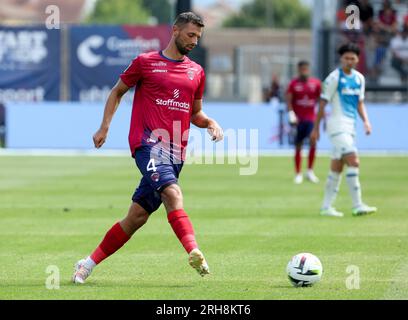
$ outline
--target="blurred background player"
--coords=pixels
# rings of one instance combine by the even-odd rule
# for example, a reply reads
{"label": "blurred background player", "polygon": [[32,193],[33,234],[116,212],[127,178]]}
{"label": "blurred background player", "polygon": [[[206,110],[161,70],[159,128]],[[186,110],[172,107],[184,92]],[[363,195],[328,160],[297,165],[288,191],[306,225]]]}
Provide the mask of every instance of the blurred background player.
{"label": "blurred background player", "polygon": [[377,212],[377,208],[368,206],[362,202],[362,196],[359,178],[359,160],[355,143],[355,129],[357,114],[361,117],[367,136],[371,133],[371,125],[366,110],[364,102],[365,88],[365,79],[363,75],[354,69],[358,63],[360,51],[358,46],[353,43],[348,43],[340,47],[338,51],[340,56],[341,66],[335,70],[325,79],[318,112],[314,127],[311,136],[311,140],[315,142],[319,139],[319,130],[320,122],[324,115],[324,109],[329,101],[332,106],[331,113],[327,121],[327,132],[333,146],[333,151],[331,163],[331,170],[328,177],[325,189],[324,199],[321,209],[320,215],[342,217],[343,213],[338,211],[332,206],[338,192],[341,180],[341,175],[344,165],[347,165],[346,178],[353,204],[352,215],[357,216]]}
{"label": "blurred background player", "polygon": [[[320,96],[321,90],[321,85],[320,80],[310,77],[310,66],[308,61],[303,60],[298,63],[298,76],[289,83],[286,94],[289,122],[292,126],[296,126],[295,149],[295,184],[299,184],[303,182],[302,165],[302,146],[304,141],[308,139],[313,129],[314,122],[316,117],[316,105]],[[308,159],[308,169],[306,173],[306,178],[313,183],[318,183],[319,180],[314,173],[313,168],[316,152],[316,145],[315,141],[310,141],[310,145]]]}
{"label": "blurred background player", "polygon": [[214,141],[220,141],[223,137],[222,130],[216,121],[206,116],[202,109],[202,98],[204,90],[205,77],[203,68],[185,56],[197,46],[204,25],[200,17],[191,12],[185,12],[178,16],[173,26],[172,37],[166,49],[139,55],[121,75],[117,83],[111,92],[106,103],[104,115],[100,128],[93,137],[95,147],[100,148],[105,142],[111,121],[123,95],[132,87],[137,86],[135,92],[129,136],[130,148],[138,168],[143,176],[132,198],[132,202],[127,215],[123,220],[113,225],[99,245],[90,256],[76,263],[73,278],[74,283],[84,283],[92,271],[94,267],[121,248],[131,237],[134,233],[146,223],[151,214],[157,210],[163,201],[167,214],[168,221],[189,256],[189,263],[202,276],[209,273],[209,267],[196,241],[192,223],[183,208],[183,198],[181,189],[177,183],[185,158],[190,122],[201,128],[206,128]]}

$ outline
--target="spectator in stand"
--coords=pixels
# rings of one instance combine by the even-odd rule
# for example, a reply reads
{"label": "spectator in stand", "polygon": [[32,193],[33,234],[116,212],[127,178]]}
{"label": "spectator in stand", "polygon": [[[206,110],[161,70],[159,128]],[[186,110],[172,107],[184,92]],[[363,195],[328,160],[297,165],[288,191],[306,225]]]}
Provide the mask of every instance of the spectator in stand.
{"label": "spectator in stand", "polygon": [[[350,42],[361,43],[361,34],[362,28],[356,29],[350,29],[347,25],[348,14],[346,12],[348,6],[354,5],[359,7],[359,0],[343,0],[343,1],[336,14],[337,22],[337,27],[341,32],[340,36],[343,37],[338,42]],[[364,62],[364,53],[363,55],[360,60],[360,62]]]}
{"label": "spectator in stand", "polygon": [[379,13],[378,18],[380,23],[380,27],[384,30],[388,32],[390,34],[395,34],[398,29],[397,12],[393,8],[391,3],[390,0],[384,0],[383,3],[382,8]]}
{"label": "spectator in stand", "polygon": [[399,73],[402,84],[408,85],[408,26],[405,26],[400,33],[397,34],[391,41],[391,47],[392,57],[391,64],[394,69]]}
{"label": "spectator in stand", "polygon": [[281,88],[280,83],[279,76],[275,74],[272,74],[272,78],[270,87],[267,93],[267,100],[269,101],[270,105],[274,107],[278,107],[281,100]]}
{"label": "spectator in stand", "polygon": [[338,7],[338,9],[336,13],[337,24],[338,28],[345,31],[349,31],[346,25],[346,21],[348,16],[346,13],[347,6],[354,5],[358,6],[359,4],[359,0],[343,0],[342,4]]}
{"label": "spectator in stand", "polygon": [[374,19],[374,10],[372,6],[369,1],[370,0],[359,0],[358,4],[356,5],[359,7],[360,13],[360,19],[363,25],[364,30],[366,30],[370,28]]}
{"label": "spectator in stand", "polygon": [[403,28],[407,28],[408,26],[408,14],[404,17],[403,24]]}
{"label": "spectator in stand", "polygon": [[383,63],[385,59],[389,40],[388,39],[388,33],[380,28],[379,21],[373,20],[370,26],[365,33],[365,50],[367,58],[366,64],[367,70],[367,82],[377,83],[383,67]]}
{"label": "spectator in stand", "polygon": [[337,27],[340,29],[345,29],[345,22],[347,18],[346,11],[345,13],[346,4],[346,0],[345,2],[344,0],[342,5],[338,7],[338,9],[336,13]]}

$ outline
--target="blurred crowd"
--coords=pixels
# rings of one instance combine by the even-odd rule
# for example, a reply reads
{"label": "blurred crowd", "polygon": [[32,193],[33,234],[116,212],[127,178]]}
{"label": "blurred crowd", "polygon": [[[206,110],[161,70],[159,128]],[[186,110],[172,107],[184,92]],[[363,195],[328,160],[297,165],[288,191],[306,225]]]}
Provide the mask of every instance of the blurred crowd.
{"label": "blurred crowd", "polygon": [[[337,19],[338,27],[341,31],[342,40],[347,40],[357,42],[360,46],[361,52],[360,63],[358,68],[366,77],[368,83],[377,84],[380,78],[387,70],[387,68],[392,68],[397,74],[402,85],[408,85],[408,0],[396,0],[392,1],[388,0],[379,1],[371,0],[344,0],[338,10],[337,15]],[[347,22],[348,15],[345,9],[351,5],[355,5],[359,8],[360,18],[360,29],[350,29]]]}

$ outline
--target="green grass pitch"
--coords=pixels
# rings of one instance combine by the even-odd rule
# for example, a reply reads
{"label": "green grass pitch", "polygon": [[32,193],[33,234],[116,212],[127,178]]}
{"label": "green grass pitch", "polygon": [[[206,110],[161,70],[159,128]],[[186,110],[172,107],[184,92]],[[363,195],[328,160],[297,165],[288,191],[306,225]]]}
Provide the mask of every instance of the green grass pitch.
{"label": "green grass pitch", "polygon": [[[187,264],[187,256],[168,224],[163,208],[153,214],[149,221],[121,250],[97,267],[84,286],[70,284],[74,262],[90,253],[100,241],[107,229],[126,214],[132,193],[140,178],[132,159],[125,157],[65,157],[1,156],[0,162],[0,299],[408,299],[408,162],[406,157],[362,157],[361,176],[364,201],[379,208],[379,214],[363,217],[352,217],[350,210],[351,202],[344,178],[336,207],[347,214],[344,218],[319,217],[318,213],[328,168],[329,158],[321,157],[317,160],[316,172],[322,181],[317,185],[306,183],[296,187],[292,182],[292,159],[288,157],[260,157],[258,173],[252,176],[238,176],[238,165],[185,165],[180,181],[184,193],[185,207],[195,227],[198,243],[205,254],[212,272],[210,276],[202,278]],[[286,265],[293,254],[309,251],[319,257],[324,267],[322,281],[310,288],[293,288],[286,277]],[[51,265],[57,266],[60,274],[60,289],[46,289],[47,268]],[[350,265],[359,267],[359,289],[347,289],[346,284],[347,277],[353,274],[345,272]]]}

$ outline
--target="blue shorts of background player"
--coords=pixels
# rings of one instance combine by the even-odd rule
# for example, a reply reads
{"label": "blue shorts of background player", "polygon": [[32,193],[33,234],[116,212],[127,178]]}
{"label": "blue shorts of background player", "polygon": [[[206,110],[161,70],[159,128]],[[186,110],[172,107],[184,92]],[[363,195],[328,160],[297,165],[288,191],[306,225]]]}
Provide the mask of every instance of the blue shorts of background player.
{"label": "blue shorts of background player", "polygon": [[133,195],[131,199],[142,207],[150,214],[157,210],[160,206],[162,202],[161,197],[161,192],[167,187],[178,182],[178,178],[183,166],[183,162],[179,160],[177,161],[172,161],[172,155],[168,152],[164,152],[160,149],[155,150],[154,146],[145,145],[135,150],[135,161],[137,166],[142,174],[142,178],[139,185]]}
{"label": "blue shorts of background player", "polygon": [[302,143],[305,139],[309,138],[314,126],[314,122],[310,121],[302,121],[298,123],[297,127],[297,131],[295,139],[295,144],[297,145]]}

